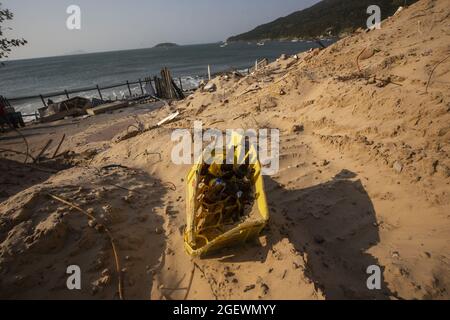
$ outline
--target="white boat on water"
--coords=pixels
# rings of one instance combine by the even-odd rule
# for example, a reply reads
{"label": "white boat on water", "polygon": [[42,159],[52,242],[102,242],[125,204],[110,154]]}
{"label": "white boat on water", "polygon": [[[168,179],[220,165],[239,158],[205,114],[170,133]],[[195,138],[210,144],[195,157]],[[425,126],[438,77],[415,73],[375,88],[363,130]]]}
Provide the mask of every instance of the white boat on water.
{"label": "white boat on water", "polygon": [[229,43],[225,42],[221,45],[219,46],[222,48],[224,48],[228,46],[228,44]]}
{"label": "white boat on water", "polygon": [[259,42],[258,41],[257,46],[264,46],[265,44],[265,42],[263,41]]}

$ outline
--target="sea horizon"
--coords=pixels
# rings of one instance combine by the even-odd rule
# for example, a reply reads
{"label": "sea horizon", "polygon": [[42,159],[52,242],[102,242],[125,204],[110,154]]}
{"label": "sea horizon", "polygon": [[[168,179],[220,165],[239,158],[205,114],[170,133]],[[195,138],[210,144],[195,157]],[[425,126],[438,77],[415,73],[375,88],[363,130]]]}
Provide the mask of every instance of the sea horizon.
{"label": "sea horizon", "polygon": [[[8,61],[2,68],[2,77],[0,81],[0,95],[12,100],[18,97],[43,95],[60,91],[99,86],[104,87],[128,81],[132,82],[159,74],[161,68],[166,67],[171,71],[174,78],[181,82],[185,89],[194,88],[207,76],[207,65],[211,65],[212,74],[232,69],[243,71],[254,65],[256,60],[266,58],[273,61],[282,54],[290,55],[302,52],[318,47],[316,43],[309,41],[288,42],[284,41],[267,41],[264,46],[258,46],[254,43],[240,42],[231,43],[226,47],[220,47],[221,42],[201,44],[180,45],[168,48],[160,47],[85,53]],[[39,98],[11,102],[18,111],[26,113],[33,113],[43,106]],[[128,95],[128,89],[124,87],[105,91],[104,98],[113,100]],[[93,91],[78,94],[87,98],[97,97],[97,93]],[[139,86],[132,86],[132,92],[137,94],[140,90]],[[52,97],[53,101],[61,101],[66,97]],[[327,40],[328,45],[333,41]]]}
{"label": "sea horizon", "polygon": [[[18,61],[33,60],[51,58],[75,56],[94,54],[111,53],[115,52],[134,51],[142,50],[155,49],[158,44],[156,45],[143,48],[116,49],[107,50],[93,51],[87,51],[78,53],[74,52],[71,52],[53,55],[45,56],[41,56],[25,58],[16,58],[0,59],[0,63],[7,63],[11,61]],[[181,44],[175,43],[178,47],[197,46],[205,45],[218,44],[223,43],[223,41],[218,41],[216,42],[197,43],[189,44]],[[76,51],[85,51],[80,49]]]}

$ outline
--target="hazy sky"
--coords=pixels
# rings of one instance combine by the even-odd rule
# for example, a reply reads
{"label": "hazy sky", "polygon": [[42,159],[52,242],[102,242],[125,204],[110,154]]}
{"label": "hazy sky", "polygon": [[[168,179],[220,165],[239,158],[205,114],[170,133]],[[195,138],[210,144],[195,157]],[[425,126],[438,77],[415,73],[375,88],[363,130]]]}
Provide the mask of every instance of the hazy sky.
{"label": "hazy sky", "polygon": [[[7,31],[7,35],[24,37],[30,43],[25,47],[17,49],[9,57],[13,59],[59,55],[80,51],[90,52],[140,48],[147,48],[161,42],[175,42],[181,44],[209,43],[224,40],[230,36],[248,31],[258,25],[310,6],[320,0],[119,0],[0,0],[4,7],[9,9],[15,13],[15,19],[7,25],[14,30]],[[68,16],[66,10],[69,5],[78,5],[81,9],[81,30],[67,30],[66,23]]]}

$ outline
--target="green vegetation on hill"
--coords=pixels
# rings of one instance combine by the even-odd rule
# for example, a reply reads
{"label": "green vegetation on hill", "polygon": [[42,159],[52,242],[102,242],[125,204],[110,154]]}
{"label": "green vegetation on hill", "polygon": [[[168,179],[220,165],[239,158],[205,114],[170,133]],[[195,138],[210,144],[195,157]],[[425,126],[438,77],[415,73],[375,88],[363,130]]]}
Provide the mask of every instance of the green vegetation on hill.
{"label": "green vegetation on hill", "polygon": [[409,5],[418,0],[324,0],[304,10],[295,12],[290,15],[260,26],[249,32],[234,36],[227,40],[231,42],[236,41],[251,41],[255,40],[293,38],[307,39],[322,36],[337,36],[344,32],[352,31],[360,27],[365,27],[368,18],[367,9],[370,5],[376,5],[380,6],[383,20],[395,13],[399,6]]}

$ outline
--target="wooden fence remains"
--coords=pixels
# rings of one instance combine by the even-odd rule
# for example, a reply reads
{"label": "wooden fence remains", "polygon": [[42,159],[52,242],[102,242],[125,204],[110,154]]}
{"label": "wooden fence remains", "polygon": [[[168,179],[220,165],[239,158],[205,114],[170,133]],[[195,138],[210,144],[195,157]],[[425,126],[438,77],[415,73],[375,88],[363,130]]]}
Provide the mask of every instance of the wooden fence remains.
{"label": "wooden fence remains", "polygon": [[[4,103],[7,106],[11,106],[11,103],[36,99],[40,99],[44,107],[47,107],[46,99],[64,96],[68,100],[78,94],[96,91],[100,100],[105,102],[102,91],[121,87],[126,87],[129,95],[129,99],[133,98],[132,86],[139,85],[140,96],[144,96],[149,95],[149,92],[144,92],[150,89],[149,84],[153,88],[153,92],[157,98],[164,99],[182,99],[185,97],[185,93],[196,89],[196,88],[184,90],[181,78],[178,78],[178,84],[174,81],[168,68],[163,68],[160,73],[161,77],[155,76],[153,79],[148,77],[143,80],[139,79],[133,82],[127,81],[124,83],[120,83],[102,87],[96,85],[93,87],[89,87],[53,92],[44,94],[14,97],[7,99],[6,97],[0,96],[0,102]],[[31,117],[40,118],[37,111],[33,114],[22,114],[23,117]],[[265,64],[267,63],[266,58],[259,63]],[[211,72],[210,66],[208,66],[208,73]],[[247,69],[249,73],[251,69]]]}
{"label": "wooden fence remains", "polygon": [[[62,91],[52,92],[44,94],[24,96],[15,97],[7,99],[6,97],[0,96],[0,102],[7,106],[11,106],[11,103],[31,100],[40,99],[44,107],[48,106],[46,99],[64,96],[67,99],[74,97],[78,94],[96,91],[100,100],[101,101],[105,101],[102,91],[121,87],[125,87],[128,92],[129,96],[128,98],[133,98],[132,86],[138,85],[138,89],[139,93],[133,96],[146,96],[145,87],[149,85],[156,89],[153,92],[157,98],[170,99],[184,99],[184,93],[183,88],[181,78],[178,78],[179,86],[176,85],[167,68],[161,70],[161,78],[152,79],[149,77],[143,80],[139,79],[132,82],[128,81],[121,83],[101,87],[98,85],[70,90],[66,89]],[[22,114],[23,117],[32,117],[39,118],[37,110],[34,114]]]}
{"label": "wooden fence remains", "polygon": [[4,97],[0,95],[0,104],[4,106],[11,106],[10,102]]}
{"label": "wooden fence remains", "polygon": [[[177,99],[181,100],[185,97],[183,91],[176,84],[172,78],[170,71],[166,68],[161,69],[161,79],[156,76],[154,77],[154,81],[156,90],[156,94],[158,98],[165,99]],[[181,79],[180,82],[181,85]]]}

